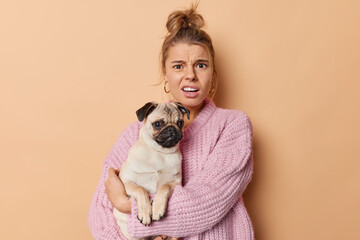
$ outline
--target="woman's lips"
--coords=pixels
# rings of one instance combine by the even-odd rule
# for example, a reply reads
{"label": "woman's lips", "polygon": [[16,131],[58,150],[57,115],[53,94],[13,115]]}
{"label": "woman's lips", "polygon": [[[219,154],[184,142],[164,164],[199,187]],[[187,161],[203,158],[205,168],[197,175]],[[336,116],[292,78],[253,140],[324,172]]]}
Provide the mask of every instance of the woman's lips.
{"label": "woman's lips", "polygon": [[196,87],[186,86],[182,88],[182,92],[183,91],[185,96],[189,98],[194,98],[198,96],[199,94],[199,88]]}

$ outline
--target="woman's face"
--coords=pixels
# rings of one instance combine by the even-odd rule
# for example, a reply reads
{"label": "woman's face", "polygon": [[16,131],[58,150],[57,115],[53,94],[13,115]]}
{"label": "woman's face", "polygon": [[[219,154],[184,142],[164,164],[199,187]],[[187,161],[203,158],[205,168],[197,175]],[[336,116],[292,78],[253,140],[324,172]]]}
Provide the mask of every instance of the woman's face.
{"label": "woman's face", "polygon": [[168,81],[169,89],[175,101],[182,103],[186,107],[193,110],[201,108],[204,100],[208,95],[211,87],[213,75],[212,61],[211,60],[208,51],[201,45],[183,43],[179,43],[169,48],[167,58],[165,62],[165,81]]}

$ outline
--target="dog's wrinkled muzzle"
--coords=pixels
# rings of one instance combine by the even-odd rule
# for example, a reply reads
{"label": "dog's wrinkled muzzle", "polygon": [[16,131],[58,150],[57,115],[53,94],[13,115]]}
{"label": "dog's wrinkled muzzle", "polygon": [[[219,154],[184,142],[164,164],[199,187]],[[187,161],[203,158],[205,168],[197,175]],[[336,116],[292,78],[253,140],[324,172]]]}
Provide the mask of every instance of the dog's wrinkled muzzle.
{"label": "dog's wrinkled muzzle", "polygon": [[179,130],[172,126],[169,126],[161,131],[155,138],[155,141],[160,145],[166,148],[170,148],[175,146],[182,138],[182,134]]}

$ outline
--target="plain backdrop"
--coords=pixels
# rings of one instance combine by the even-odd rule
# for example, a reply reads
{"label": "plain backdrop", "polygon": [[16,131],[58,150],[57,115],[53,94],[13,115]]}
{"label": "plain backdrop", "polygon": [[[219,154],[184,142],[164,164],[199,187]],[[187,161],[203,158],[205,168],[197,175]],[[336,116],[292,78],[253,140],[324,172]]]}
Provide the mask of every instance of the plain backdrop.
{"label": "plain backdrop", "polygon": [[[165,101],[169,98],[162,91],[159,62],[159,54],[165,31],[166,19],[171,11],[188,7],[192,1],[142,0],[62,0],[0,0],[0,239],[54,239],[92,239],[87,223],[88,208],[100,176],[103,161],[123,129],[136,119],[135,111],[147,101]],[[220,85],[214,102],[220,107],[242,110],[251,118],[254,128],[255,173],[252,181],[244,194],[244,199],[255,228],[256,240],[360,239],[360,173],[360,96],[360,2],[356,0],[256,0],[201,0],[198,10],[207,21],[207,30],[213,39]]]}

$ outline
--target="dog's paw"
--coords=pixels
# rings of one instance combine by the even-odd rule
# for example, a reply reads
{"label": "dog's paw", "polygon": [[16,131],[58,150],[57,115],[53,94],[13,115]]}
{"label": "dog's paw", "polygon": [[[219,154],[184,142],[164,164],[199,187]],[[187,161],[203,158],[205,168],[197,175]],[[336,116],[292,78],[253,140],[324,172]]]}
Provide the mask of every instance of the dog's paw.
{"label": "dog's paw", "polygon": [[138,219],[143,225],[148,226],[149,226],[151,222],[152,210],[150,202],[149,204],[145,204],[141,206],[138,205],[138,213],[137,217]]}
{"label": "dog's paw", "polygon": [[146,226],[149,226],[151,222],[151,214],[149,215],[145,214],[147,215],[138,214],[138,216],[137,217],[140,222],[141,223]]}
{"label": "dog's paw", "polygon": [[166,208],[166,201],[163,199],[155,197],[155,198],[152,204],[152,220],[157,221],[158,221],[164,217],[165,216]]}

